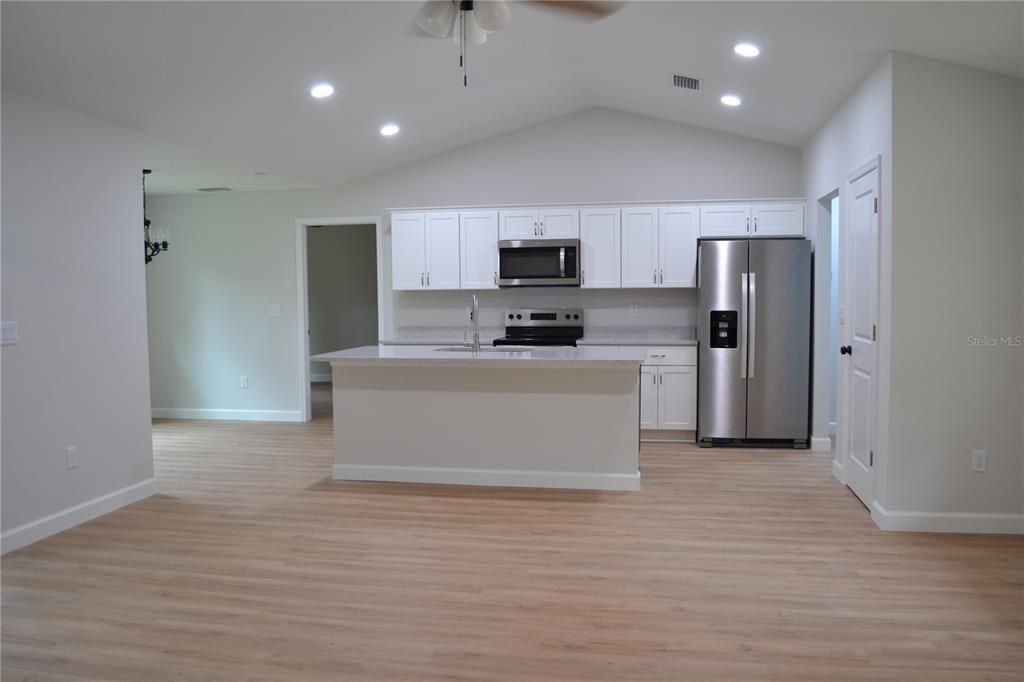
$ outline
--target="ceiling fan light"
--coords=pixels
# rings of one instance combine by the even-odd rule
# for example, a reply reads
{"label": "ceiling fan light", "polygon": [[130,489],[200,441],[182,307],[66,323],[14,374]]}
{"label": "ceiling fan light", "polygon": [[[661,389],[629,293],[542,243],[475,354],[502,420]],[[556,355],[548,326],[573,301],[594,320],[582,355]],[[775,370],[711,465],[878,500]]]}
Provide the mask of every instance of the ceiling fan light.
{"label": "ceiling fan light", "polygon": [[455,4],[450,0],[430,0],[424,4],[416,18],[417,26],[429,35],[439,38],[444,38],[449,34],[455,17]]}
{"label": "ceiling fan light", "polygon": [[478,0],[474,4],[474,8],[473,12],[476,16],[477,23],[481,29],[488,32],[492,32],[500,29],[508,23],[511,17],[511,10],[506,2],[499,0]]}
{"label": "ceiling fan light", "polygon": [[[461,12],[465,24],[465,29],[466,43],[471,46],[483,44],[487,42],[487,34],[478,24],[475,14],[475,10]],[[454,41],[457,45],[461,44],[462,35],[462,29],[456,22],[456,29],[454,32]]]}

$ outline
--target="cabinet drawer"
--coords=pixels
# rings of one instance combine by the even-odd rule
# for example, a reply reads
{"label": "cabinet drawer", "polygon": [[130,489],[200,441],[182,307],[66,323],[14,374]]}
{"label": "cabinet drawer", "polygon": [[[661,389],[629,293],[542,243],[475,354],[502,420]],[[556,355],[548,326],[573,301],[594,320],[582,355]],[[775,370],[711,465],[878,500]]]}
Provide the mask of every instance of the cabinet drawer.
{"label": "cabinet drawer", "polygon": [[697,351],[696,347],[653,347],[648,349],[646,358],[642,364],[647,365],[670,365],[693,366],[697,364]]}

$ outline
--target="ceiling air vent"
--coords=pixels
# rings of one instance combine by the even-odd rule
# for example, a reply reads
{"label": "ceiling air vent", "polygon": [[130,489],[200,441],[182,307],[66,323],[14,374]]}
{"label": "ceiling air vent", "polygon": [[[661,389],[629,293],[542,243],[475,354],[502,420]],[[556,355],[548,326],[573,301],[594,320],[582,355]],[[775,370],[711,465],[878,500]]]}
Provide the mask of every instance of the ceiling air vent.
{"label": "ceiling air vent", "polygon": [[196,191],[203,192],[224,192],[231,191],[231,188],[227,187],[204,187],[199,189]]}
{"label": "ceiling air vent", "polygon": [[673,85],[676,87],[688,90],[699,91],[701,88],[701,80],[690,76],[675,74],[673,76]]}

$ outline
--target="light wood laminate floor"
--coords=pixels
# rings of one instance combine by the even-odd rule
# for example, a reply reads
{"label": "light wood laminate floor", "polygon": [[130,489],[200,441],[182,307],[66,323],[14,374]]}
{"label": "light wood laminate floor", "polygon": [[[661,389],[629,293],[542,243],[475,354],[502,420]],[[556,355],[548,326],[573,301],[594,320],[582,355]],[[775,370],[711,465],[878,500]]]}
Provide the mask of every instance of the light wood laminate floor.
{"label": "light wood laminate floor", "polygon": [[896,534],[877,531],[860,503],[831,477],[829,456],[800,451],[705,450],[679,445],[643,446],[641,492],[612,493],[333,482],[330,409],[320,388],[314,423],[291,424],[161,421],[153,426],[160,494],[3,558],[3,680],[665,680],[954,680],[1024,680],[1024,542],[1018,537]]}

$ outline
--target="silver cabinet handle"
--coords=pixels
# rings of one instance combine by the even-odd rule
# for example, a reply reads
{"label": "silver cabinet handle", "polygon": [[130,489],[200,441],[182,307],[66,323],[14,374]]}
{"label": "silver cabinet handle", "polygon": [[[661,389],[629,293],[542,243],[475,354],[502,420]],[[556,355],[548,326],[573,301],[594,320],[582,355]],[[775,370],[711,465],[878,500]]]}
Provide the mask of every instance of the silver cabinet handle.
{"label": "silver cabinet handle", "polygon": [[538,223],[536,222],[534,222],[534,234],[535,236],[539,236],[539,232]]}
{"label": "silver cabinet handle", "polygon": [[495,286],[498,286],[498,277],[497,272],[494,272],[493,275],[493,281]]}
{"label": "silver cabinet handle", "polygon": [[544,224],[542,220],[539,224],[540,230],[540,234],[543,235],[545,234]]}
{"label": "silver cabinet handle", "polygon": [[746,219],[746,228],[749,233],[750,227],[750,219],[748,216]]}
{"label": "silver cabinet handle", "polygon": [[423,272],[421,272],[421,287],[425,286],[425,276]]}
{"label": "silver cabinet handle", "polygon": [[758,226],[758,220],[756,216],[754,218],[754,232],[757,232]]}
{"label": "silver cabinet handle", "polygon": [[663,270],[659,270],[659,283],[662,284],[664,283],[664,279]]}
{"label": "silver cabinet handle", "polygon": [[653,272],[653,283],[655,284],[659,283],[658,282],[657,276],[658,272],[656,268]]}
{"label": "silver cabinet handle", "polygon": [[752,271],[749,275],[749,347],[748,378],[752,380],[755,376],[756,338],[756,273]]}
{"label": "silver cabinet handle", "polygon": [[585,270],[581,270],[581,286],[585,284]]}
{"label": "silver cabinet handle", "polygon": [[656,385],[657,383],[657,375],[656,371],[651,373],[652,379],[652,385]]}
{"label": "silver cabinet handle", "polygon": [[429,270],[426,274],[426,283],[427,287],[430,287],[430,275]]}
{"label": "silver cabinet handle", "polygon": [[748,308],[748,277],[747,273],[741,273],[741,301],[740,320],[741,324],[740,335],[741,344],[740,349],[741,358],[740,375],[741,379],[747,379],[747,336],[748,326],[747,322]]}

